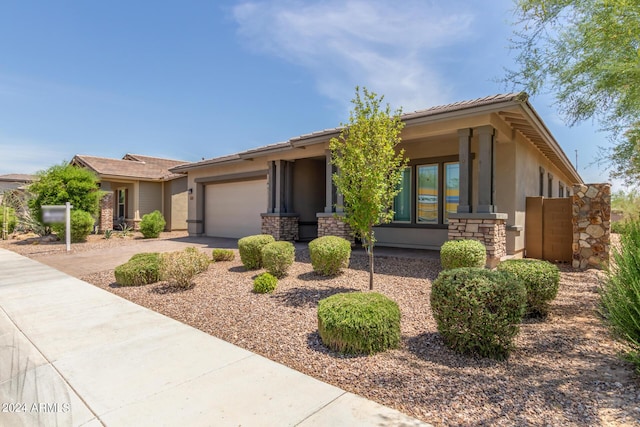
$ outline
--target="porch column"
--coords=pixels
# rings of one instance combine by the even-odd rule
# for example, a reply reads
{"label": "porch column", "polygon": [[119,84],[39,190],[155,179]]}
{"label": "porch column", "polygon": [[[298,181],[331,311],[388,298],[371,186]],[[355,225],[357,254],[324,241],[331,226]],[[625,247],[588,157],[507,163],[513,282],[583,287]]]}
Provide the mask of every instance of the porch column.
{"label": "porch column", "polygon": [[459,145],[459,203],[457,209],[457,213],[471,213],[472,209],[472,190],[471,186],[472,168],[471,149],[470,147],[471,143],[472,129],[458,129]]}
{"label": "porch column", "polygon": [[275,176],[274,171],[275,167],[274,165],[274,161],[268,161],[267,185],[267,192],[268,196],[266,213],[273,213],[274,203],[274,186]]}
{"label": "porch column", "polygon": [[140,185],[139,181],[135,181],[134,183],[133,190],[133,216],[134,223],[135,223],[139,222],[140,218],[140,209],[139,205],[140,197]]}
{"label": "porch column", "polygon": [[284,187],[283,183],[284,179],[284,174],[283,165],[281,160],[275,160],[275,194],[274,213],[280,213],[284,211],[283,207],[284,195]]}
{"label": "porch column", "polygon": [[495,129],[488,125],[477,128],[479,136],[479,151],[478,190],[478,213],[495,213],[496,209],[494,202],[494,184],[493,180],[494,172],[494,139]]}
{"label": "porch column", "polygon": [[326,190],[325,193],[325,197],[326,201],[324,211],[326,213],[332,213],[334,210],[333,187],[333,182],[332,178],[333,174],[333,166],[331,162],[331,150],[325,150],[325,155],[326,173],[325,186]]}

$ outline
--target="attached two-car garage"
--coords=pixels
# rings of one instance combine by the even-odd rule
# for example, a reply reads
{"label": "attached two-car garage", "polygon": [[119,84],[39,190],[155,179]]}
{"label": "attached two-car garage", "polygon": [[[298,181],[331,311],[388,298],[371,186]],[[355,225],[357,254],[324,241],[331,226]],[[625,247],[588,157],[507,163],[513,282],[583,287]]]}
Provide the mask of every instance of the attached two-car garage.
{"label": "attached two-car garage", "polygon": [[204,231],[206,236],[219,237],[238,238],[261,233],[261,213],[267,212],[268,198],[268,189],[266,176],[254,179],[206,184],[204,193],[205,197],[204,204]]}

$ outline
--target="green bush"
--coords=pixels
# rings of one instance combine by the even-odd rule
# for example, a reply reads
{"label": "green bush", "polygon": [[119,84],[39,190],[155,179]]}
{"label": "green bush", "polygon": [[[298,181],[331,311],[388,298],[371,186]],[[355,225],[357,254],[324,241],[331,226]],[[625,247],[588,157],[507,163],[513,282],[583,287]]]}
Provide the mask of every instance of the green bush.
{"label": "green bush", "polygon": [[324,236],[315,239],[309,243],[309,251],[313,270],[318,273],[326,276],[337,275],[342,269],[348,266],[351,253],[351,243],[347,240],[343,238],[335,236]]}
{"label": "green bush", "polygon": [[117,283],[124,286],[137,286],[157,282],[160,278],[160,253],[140,253],[132,256],[128,262],[117,267],[114,272],[115,278]]}
{"label": "green bush", "polygon": [[[89,213],[81,210],[71,209],[71,219],[70,217],[71,225],[71,242],[76,243],[86,241],[87,236],[92,232],[95,222],[93,216]],[[55,232],[59,239],[65,240],[66,232],[66,223],[57,223],[51,225],[51,229]]]}
{"label": "green bush", "polygon": [[396,302],[378,293],[364,292],[335,294],[318,302],[318,332],[324,344],[329,348],[337,352],[352,354],[371,354],[389,349],[398,347],[401,335],[400,330],[400,311]]}
{"label": "green bush", "polygon": [[233,251],[230,249],[226,249],[216,248],[212,250],[212,257],[213,261],[231,261],[235,259],[235,255]]}
{"label": "green bush", "polygon": [[513,259],[502,262],[498,266],[498,270],[510,272],[524,282],[527,292],[527,313],[536,316],[544,316],[548,313],[549,307],[549,302],[556,298],[559,288],[560,274],[557,266],[547,261],[531,259]]}
{"label": "green bush", "polygon": [[526,287],[521,281],[507,272],[487,270],[483,268],[460,268],[442,271],[432,285],[430,300],[433,315],[437,323],[437,327],[446,344],[455,351],[467,354],[477,353],[482,356],[498,359],[506,358],[513,347],[513,340],[519,331],[519,324],[526,308]]}
{"label": "green bush", "polygon": [[481,242],[474,240],[450,240],[443,244],[440,251],[441,265],[444,270],[465,267],[484,267],[486,263],[486,248]]}
{"label": "green bush", "polygon": [[611,329],[618,338],[627,343],[631,347],[627,357],[636,365],[636,369],[640,374],[640,221],[632,220],[627,223],[626,233],[622,234],[619,248],[613,247],[611,256],[612,260],[600,289],[602,313]]}
{"label": "green bush", "polygon": [[4,230],[5,223],[4,222],[4,214],[5,210],[4,207],[0,206],[0,233],[5,232],[9,234],[13,233],[17,224],[17,217],[14,208],[10,207],[7,208],[7,228],[8,229]]}
{"label": "green bush", "polygon": [[278,279],[270,273],[265,272],[257,276],[254,280],[253,285],[253,289],[255,293],[273,293],[277,286]]}
{"label": "green bush", "polygon": [[194,247],[188,247],[181,251],[165,253],[161,254],[161,278],[172,284],[181,287],[186,288],[191,286],[193,278],[198,274],[205,271],[208,267],[211,261],[206,255]]}
{"label": "green bush", "polygon": [[142,218],[139,227],[139,231],[143,234],[144,238],[157,238],[164,229],[166,225],[166,222],[161,212],[156,210],[151,213],[145,214]]}
{"label": "green bush", "polygon": [[238,247],[241,260],[246,269],[251,270],[262,268],[262,255],[261,251],[263,247],[269,243],[276,242],[273,236],[265,234],[255,235],[242,238],[238,241]]}
{"label": "green bush", "polygon": [[281,278],[285,276],[289,268],[295,260],[295,247],[291,242],[283,241],[277,241],[265,245],[262,249],[262,260],[264,268],[271,274],[277,278]]}

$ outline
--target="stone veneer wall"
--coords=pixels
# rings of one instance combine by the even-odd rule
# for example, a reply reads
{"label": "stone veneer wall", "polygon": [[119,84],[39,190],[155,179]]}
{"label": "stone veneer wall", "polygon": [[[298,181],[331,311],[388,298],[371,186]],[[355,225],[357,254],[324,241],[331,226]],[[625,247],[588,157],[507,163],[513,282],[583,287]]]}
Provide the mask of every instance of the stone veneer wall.
{"label": "stone veneer wall", "polygon": [[610,238],[610,226],[611,204],[610,184],[589,184],[585,185],[574,185],[573,190],[573,241],[572,248],[573,252],[572,267],[584,269],[591,267],[601,267],[609,262]]}
{"label": "stone veneer wall", "polygon": [[289,215],[273,214],[261,214],[262,220],[261,230],[262,234],[270,234],[277,240],[295,241],[299,239],[299,225],[298,223],[299,219],[298,215],[288,214]]}
{"label": "stone veneer wall", "polygon": [[506,214],[468,214],[468,216],[463,214],[454,214],[449,217],[448,236],[449,240],[464,239],[478,240],[485,245],[487,252],[487,265],[492,268],[496,266],[502,258],[506,256]]}
{"label": "stone veneer wall", "polygon": [[113,229],[113,218],[114,220],[113,211],[114,205],[113,196],[113,192],[109,192],[104,195],[100,201],[100,215],[98,227],[100,232]]}
{"label": "stone veneer wall", "polygon": [[327,214],[317,214],[318,222],[318,237],[329,236],[336,236],[344,238],[348,240],[354,245],[354,239],[351,234],[351,230],[349,226],[341,220],[340,216],[331,213]]}

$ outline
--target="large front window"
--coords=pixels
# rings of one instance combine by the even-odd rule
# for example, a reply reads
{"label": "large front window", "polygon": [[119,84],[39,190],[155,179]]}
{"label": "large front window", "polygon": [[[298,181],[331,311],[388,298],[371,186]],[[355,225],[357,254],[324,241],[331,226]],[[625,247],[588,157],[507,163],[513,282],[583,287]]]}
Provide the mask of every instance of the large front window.
{"label": "large front window", "polygon": [[412,175],[410,167],[406,167],[402,173],[402,179],[400,185],[402,190],[394,199],[394,222],[404,222],[411,223],[411,177]]}
{"label": "large front window", "polygon": [[438,195],[438,164],[432,165],[420,165],[416,167],[418,179],[417,208],[416,222],[423,224],[438,224],[438,210],[439,212]]}
{"label": "large front window", "polygon": [[119,189],[118,192],[118,219],[122,219],[126,218],[126,189]]}
{"label": "large front window", "polygon": [[459,162],[434,161],[432,162],[421,162],[409,166],[403,171],[402,190],[394,199],[394,223],[406,223],[420,225],[440,225],[448,223],[449,214],[457,212],[457,208],[459,201]]}

